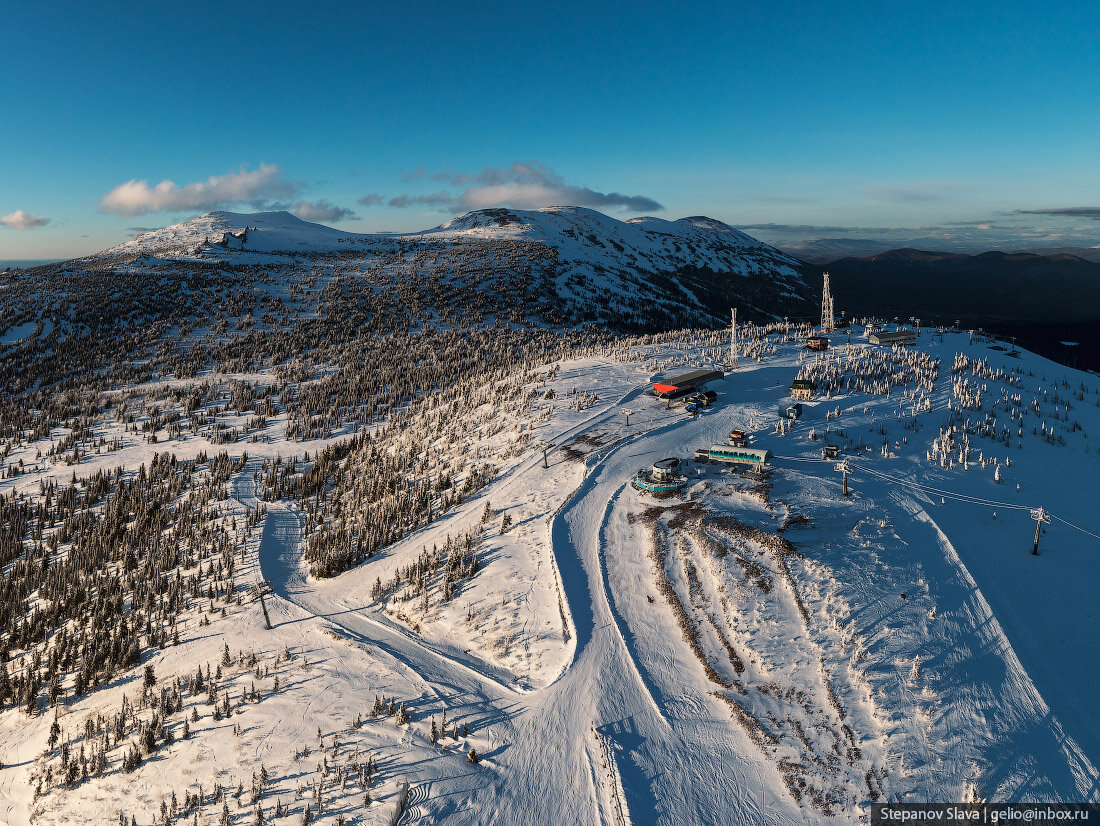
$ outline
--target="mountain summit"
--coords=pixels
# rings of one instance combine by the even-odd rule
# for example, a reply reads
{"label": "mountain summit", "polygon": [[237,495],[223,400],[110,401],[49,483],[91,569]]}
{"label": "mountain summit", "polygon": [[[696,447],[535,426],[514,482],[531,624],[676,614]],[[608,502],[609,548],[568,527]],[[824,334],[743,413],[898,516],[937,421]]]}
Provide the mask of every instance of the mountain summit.
{"label": "mountain summit", "polygon": [[509,315],[536,313],[545,320],[569,322],[596,320],[631,328],[710,324],[725,320],[730,306],[739,306],[747,318],[797,317],[810,313],[814,307],[801,262],[717,220],[701,216],[670,220],[642,216],[624,222],[588,208],[556,205],[538,210],[486,209],[472,211],[433,228],[411,233],[353,233],[309,222],[282,211],[255,213],[211,212],[176,225],[152,231],[93,257],[98,266],[185,266],[194,263],[254,264],[300,270],[304,263],[295,258],[340,255],[347,266],[406,271],[401,280],[406,287],[432,278],[445,280],[451,287],[510,296]]}
{"label": "mountain summit", "polygon": [[238,213],[223,211],[213,211],[178,224],[144,233],[129,241],[103,251],[102,256],[154,255],[160,257],[183,257],[200,254],[199,248],[212,244],[220,244],[229,237],[235,237],[247,230],[252,236],[248,239],[248,248],[257,252],[319,250],[334,248],[339,239],[345,239],[350,235],[336,229],[302,220],[285,211]]}

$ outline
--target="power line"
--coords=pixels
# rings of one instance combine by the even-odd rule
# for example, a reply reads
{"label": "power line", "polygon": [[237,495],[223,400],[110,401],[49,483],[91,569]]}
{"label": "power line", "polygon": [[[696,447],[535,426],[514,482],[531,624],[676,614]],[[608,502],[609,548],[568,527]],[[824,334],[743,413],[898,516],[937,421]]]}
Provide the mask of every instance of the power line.
{"label": "power line", "polygon": [[952,491],[940,489],[913,481],[892,476],[872,469],[868,467],[855,465],[855,467],[877,477],[900,485],[977,505],[993,508],[997,507],[1006,509],[1029,510],[1031,506],[992,500]]}
{"label": "power line", "polygon": [[[852,468],[864,471],[869,474],[902,486],[913,488],[924,492],[937,494],[945,497],[983,506],[1023,510],[1027,510],[1031,506],[1007,503],[982,498],[956,492],[939,489],[913,481],[889,475],[864,466],[852,465]],[[790,457],[780,456],[775,458],[792,461],[823,463],[829,460],[805,457]]]}
{"label": "power line", "polygon": [[[937,488],[887,474],[869,467],[852,464],[849,468],[863,471],[878,478],[912,489],[927,493],[932,493],[968,504],[991,508],[1034,511],[1033,506],[1003,502]],[[1100,535],[1060,517],[1043,508],[1044,514],[1065,525],[1099,540]],[[808,457],[795,457],[777,456],[777,459],[825,464],[826,460]]]}
{"label": "power line", "polygon": [[1049,512],[1046,512],[1054,519],[1070,527],[1095,538],[1100,539],[1100,535],[1099,535],[1059,517],[1056,515]]}

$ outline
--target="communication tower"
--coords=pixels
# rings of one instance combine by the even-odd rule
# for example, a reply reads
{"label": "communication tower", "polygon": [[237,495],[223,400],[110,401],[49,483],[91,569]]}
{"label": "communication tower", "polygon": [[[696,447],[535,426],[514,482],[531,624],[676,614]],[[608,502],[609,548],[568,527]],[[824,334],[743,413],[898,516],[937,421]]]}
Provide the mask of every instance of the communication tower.
{"label": "communication tower", "polygon": [[830,292],[829,275],[826,271],[824,275],[820,329],[821,333],[825,335],[833,333],[835,329],[834,320],[833,299]]}
{"label": "communication tower", "polygon": [[730,353],[731,369],[736,371],[738,364],[738,346],[737,325],[736,320],[737,312],[737,308],[731,308],[731,334]]}

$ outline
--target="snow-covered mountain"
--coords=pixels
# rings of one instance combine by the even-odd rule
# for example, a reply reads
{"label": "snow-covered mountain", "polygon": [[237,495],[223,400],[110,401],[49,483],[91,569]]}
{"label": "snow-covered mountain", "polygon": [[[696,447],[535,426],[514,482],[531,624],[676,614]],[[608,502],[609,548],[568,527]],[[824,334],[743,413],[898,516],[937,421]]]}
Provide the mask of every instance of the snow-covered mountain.
{"label": "snow-covered mountain", "polygon": [[[1093,711],[1100,641],[1092,584],[1100,574],[1094,513],[1100,390],[1095,377],[960,330],[917,329],[912,347],[876,347],[860,323],[834,334],[831,350],[807,353],[805,324],[744,325],[735,361],[721,323],[729,303],[764,316],[806,303],[802,275],[774,251],[709,219],[615,221],[587,210],[479,211],[418,234],[353,236],[279,214],[212,214],[144,237],[97,257],[0,275],[0,586],[0,796],[0,824],[253,822],[511,824],[865,823],[874,800],[1099,800],[1100,729]],[[652,395],[653,382],[690,368],[718,366],[715,403],[696,413]],[[769,457],[767,474],[696,460],[736,430]],[[656,497],[635,487],[661,458],[680,458],[679,493]],[[784,416],[796,379],[815,386],[797,421]],[[646,326],[644,335],[624,336],[573,318]],[[1036,514],[1041,520],[1041,554],[1031,554]],[[850,467],[845,491],[832,452]],[[686,321],[712,328],[659,332]]]}
{"label": "snow-covered mountain", "polygon": [[500,293],[500,281],[532,280],[513,303],[563,321],[600,320],[620,326],[675,326],[724,320],[731,305],[740,306],[744,315],[761,319],[810,315],[815,304],[801,262],[721,222],[700,216],[671,221],[649,217],[620,221],[588,208],[563,206],[534,210],[485,209],[471,212],[431,229],[407,234],[358,234],[306,222],[284,211],[248,214],[213,212],[145,234],[93,257],[98,266],[222,263],[277,265],[290,271],[301,270],[303,257],[342,256],[347,267],[379,268],[403,261],[406,282],[423,281],[427,260],[434,275],[455,283],[458,288]]}
{"label": "snow-covered mountain", "polygon": [[348,234],[332,228],[302,220],[284,211],[265,212],[245,214],[221,211],[214,211],[196,217],[182,223],[144,233],[129,241],[106,250],[99,255],[108,256],[150,255],[164,258],[193,256],[211,245],[234,243],[238,248],[245,244],[253,251],[327,251],[335,249],[338,242],[349,238]]}
{"label": "snow-covered mountain", "polygon": [[620,221],[594,210],[570,206],[558,206],[535,210],[488,209],[471,212],[417,235],[424,238],[436,237],[459,240],[502,239],[540,243],[558,249],[560,260],[614,268],[626,262],[643,270],[657,271],[678,269],[690,259],[695,265],[730,272],[746,272],[749,262],[767,263],[778,268],[798,268],[799,261],[717,220],[699,216],[670,221],[652,217],[644,217]]}

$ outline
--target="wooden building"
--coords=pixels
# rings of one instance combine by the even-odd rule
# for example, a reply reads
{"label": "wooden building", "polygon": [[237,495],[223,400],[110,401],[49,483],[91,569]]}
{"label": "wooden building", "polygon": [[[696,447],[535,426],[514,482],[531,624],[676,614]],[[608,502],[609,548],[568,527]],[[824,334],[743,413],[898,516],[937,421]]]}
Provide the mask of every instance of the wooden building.
{"label": "wooden building", "polygon": [[792,397],[796,399],[809,400],[813,398],[815,394],[815,387],[812,381],[802,379],[795,379],[790,387],[790,393]]}

